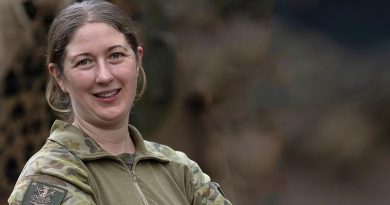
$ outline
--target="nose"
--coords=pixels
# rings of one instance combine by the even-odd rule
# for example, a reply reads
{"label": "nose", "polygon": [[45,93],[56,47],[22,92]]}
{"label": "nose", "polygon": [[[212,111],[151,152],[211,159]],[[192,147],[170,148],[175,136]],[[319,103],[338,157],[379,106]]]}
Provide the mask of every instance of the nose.
{"label": "nose", "polygon": [[113,75],[112,75],[110,67],[105,63],[107,62],[101,61],[103,62],[99,62],[97,66],[96,79],[96,83],[99,84],[106,84],[112,81],[113,79]]}

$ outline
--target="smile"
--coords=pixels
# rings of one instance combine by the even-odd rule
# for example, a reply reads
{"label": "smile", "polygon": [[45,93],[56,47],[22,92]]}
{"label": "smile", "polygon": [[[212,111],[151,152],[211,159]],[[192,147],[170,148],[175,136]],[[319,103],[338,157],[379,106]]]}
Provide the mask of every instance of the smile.
{"label": "smile", "polygon": [[117,89],[112,91],[107,92],[103,92],[94,94],[94,96],[98,97],[99,98],[109,98],[114,96],[118,94],[120,90],[121,89]]}

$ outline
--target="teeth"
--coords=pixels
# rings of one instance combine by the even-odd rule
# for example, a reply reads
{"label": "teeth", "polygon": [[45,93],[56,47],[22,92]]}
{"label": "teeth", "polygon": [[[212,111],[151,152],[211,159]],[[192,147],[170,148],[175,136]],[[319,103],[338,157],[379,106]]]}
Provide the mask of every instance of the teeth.
{"label": "teeth", "polygon": [[113,91],[109,93],[99,94],[96,95],[101,98],[106,98],[114,96],[116,93],[117,95],[117,91]]}

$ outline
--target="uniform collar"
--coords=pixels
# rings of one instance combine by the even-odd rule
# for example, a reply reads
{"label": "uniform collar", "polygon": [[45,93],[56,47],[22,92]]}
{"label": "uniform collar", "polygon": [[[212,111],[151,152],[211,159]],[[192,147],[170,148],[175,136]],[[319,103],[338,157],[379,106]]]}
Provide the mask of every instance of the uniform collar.
{"label": "uniform collar", "polygon": [[[95,140],[84,133],[78,128],[69,123],[59,120],[57,120],[53,123],[48,140],[54,141],[64,147],[71,152],[84,161],[89,161],[104,158],[111,158],[116,156],[109,153],[104,150],[97,144]],[[137,157],[144,159],[155,159],[159,161],[169,161],[166,157],[149,146],[146,146],[144,141],[141,135],[137,129],[133,126],[129,124],[129,132],[132,139],[135,145],[136,149]]]}

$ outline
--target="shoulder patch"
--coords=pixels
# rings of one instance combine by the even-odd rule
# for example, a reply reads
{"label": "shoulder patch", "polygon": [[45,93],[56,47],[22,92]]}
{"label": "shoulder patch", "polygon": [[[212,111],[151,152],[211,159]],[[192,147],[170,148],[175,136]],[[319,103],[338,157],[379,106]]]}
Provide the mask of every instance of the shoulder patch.
{"label": "shoulder patch", "polygon": [[53,185],[47,184],[45,183],[32,181],[29,186],[27,191],[23,199],[22,205],[60,205],[64,198],[67,192],[68,191],[64,189]]}

